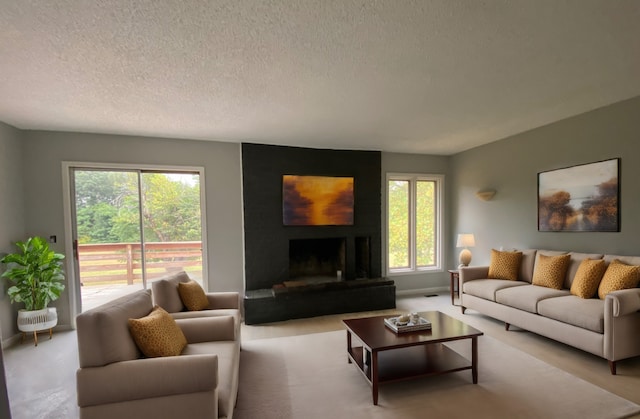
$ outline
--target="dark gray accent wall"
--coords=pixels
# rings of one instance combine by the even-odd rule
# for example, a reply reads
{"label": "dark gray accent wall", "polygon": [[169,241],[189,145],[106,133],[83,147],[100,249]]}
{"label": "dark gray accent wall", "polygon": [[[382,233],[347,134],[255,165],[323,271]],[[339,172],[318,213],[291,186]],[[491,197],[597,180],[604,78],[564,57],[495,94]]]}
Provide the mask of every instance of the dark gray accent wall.
{"label": "dark gray accent wall", "polygon": [[[640,255],[640,158],[640,96],[632,99],[601,108],[455,155],[452,159],[453,166],[452,199],[450,208],[452,212],[452,237],[461,232],[475,233],[476,247],[472,249],[473,257],[472,265],[489,264],[491,248],[538,248],[627,255]],[[603,160],[621,157],[621,231],[605,233],[583,232],[538,232],[537,227],[537,173],[544,171]],[[483,188],[493,188],[498,191],[493,199],[485,202],[476,198],[475,193]],[[451,247],[452,252],[460,251]]]}
{"label": "dark gray accent wall", "polygon": [[[381,273],[381,152],[314,149],[250,144],[242,144],[242,166],[244,210],[245,257],[245,280],[246,290],[264,289],[288,279],[289,239],[327,238],[340,237],[347,238],[345,280],[355,279],[355,243],[357,237],[371,237],[371,277],[380,277]],[[286,175],[354,176],[354,224],[350,226],[283,226],[282,177]]]}

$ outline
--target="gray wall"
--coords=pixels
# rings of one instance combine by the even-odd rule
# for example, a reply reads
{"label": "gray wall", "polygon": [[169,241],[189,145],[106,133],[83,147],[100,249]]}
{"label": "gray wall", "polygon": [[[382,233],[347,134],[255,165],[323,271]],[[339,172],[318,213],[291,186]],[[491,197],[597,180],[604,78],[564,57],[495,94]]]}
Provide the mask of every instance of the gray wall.
{"label": "gray wall", "polygon": [[[386,183],[386,173],[407,173],[436,174],[445,176],[444,185],[445,194],[444,211],[444,245],[447,250],[451,243],[451,239],[449,213],[451,191],[450,176],[450,157],[440,156],[405,154],[397,153],[382,153],[382,205],[383,209],[381,214],[382,226],[383,265],[382,270],[384,276],[387,268],[386,241],[386,204],[387,200]],[[445,252],[444,259],[444,272],[437,272],[406,275],[394,275],[390,277],[395,281],[397,292],[416,290],[425,290],[447,286],[449,282],[449,275],[446,270],[456,267],[458,263]]]}
{"label": "gray wall", "polygon": [[[473,265],[489,263],[490,248],[533,247],[640,255],[640,182],[640,167],[636,163],[640,150],[640,96],[449,157],[390,153],[382,153],[382,185],[387,172],[445,174],[445,268],[456,267],[458,250],[455,246],[455,235],[460,232],[473,232],[476,236],[476,246],[473,250]],[[11,243],[28,235],[57,235],[59,239],[55,251],[64,251],[64,230],[61,161],[199,166],[205,167],[210,281],[209,290],[243,290],[243,256],[240,145],[227,143],[73,133],[20,131],[0,122],[0,252],[13,251]],[[621,233],[546,233],[537,231],[537,172],[607,159],[621,156]],[[446,272],[394,276],[398,292],[448,286],[448,276]],[[0,321],[4,340],[18,332],[15,326],[16,309],[7,302],[5,282],[1,282]],[[57,303],[61,324],[69,324],[69,297],[67,293]],[[497,193],[493,200],[486,202],[477,199],[474,192],[487,187],[495,188]],[[381,219],[385,244],[385,214],[386,188],[382,187],[383,210]],[[383,252],[383,274],[387,270]]]}
{"label": "gray wall", "polygon": [[[26,215],[25,220],[28,235],[58,236],[58,243],[52,247],[59,252],[64,252],[65,239],[62,181],[62,161],[183,166],[201,166],[205,168],[205,188],[209,279],[207,288],[211,291],[227,290],[241,292],[243,288],[241,174],[240,165],[240,148],[238,144],[202,141],[191,141],[138,137],[56,132],[24,131],[24,186]],[[70,325],[69,296],[68,287],[61,298],[53,304],[58,308],[59,324]]]}
{"label": "gray wall", "polygon": [[[25,219],[23,215],[25,211],[23,189],[23,176],[24,172],[23,165],[22,141],[23,133],[15,128],[0,122],[0,254],[14,252],[18,249],[12,243],[25,239]],[[10,283],[5,279],[0,279],[0,327],[3,340],[18,333],[16,322],[18,306],[10,303],[6,291]]]}
{"label": "gray wall", "polygon": [[[541,248],[587,252],[640,255],[640,166],[637,159],[640,154],[640,96],[564,120],[455,155],[452,159],[452,198],[450,207],[453,215],[451,237],[460,232],[475,233],[476,247],[472,249],[473,257],[472,265],[489,264],[491,248]],[[617,157],[621,157],[621,231],[617,233],[563,232],[537,232],[537,173],[545,171]],[[486,187],[494,188],[498,191],[493,200],[485,202],[476,198],[475,192]],[[459,251],[452,246],[449,250]]]}

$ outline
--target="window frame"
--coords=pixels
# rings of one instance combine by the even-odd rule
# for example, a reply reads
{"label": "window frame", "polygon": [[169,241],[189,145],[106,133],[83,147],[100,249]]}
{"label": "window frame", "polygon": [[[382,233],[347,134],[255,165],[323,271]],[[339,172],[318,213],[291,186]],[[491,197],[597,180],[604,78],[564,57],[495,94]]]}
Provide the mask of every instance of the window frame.
{"label": "window frame", "polygon": [[[444,175],[438,174],[408,173],[393,173],[391,172],[386,174],[385,191],[385,203],[386,207],[385,222],[385,260],[386,264],[385,268],[387,276],[394,276],[420,274],[443,271],[443,253],[444,245],[443,241],[444,213],[443,209],[444,185],[445,179]],[[389,197],[389,181],[409,181],[409,267],[395,268],[390,268],[389,247]],[[417,187],[417,181],[429,181],[434,182],[435,192],[435,206],[434,210],[435,218],[435,263],[431,266],[417,267],[416,221]]]}
{"label": "window frame", "polygon": [[[84,170],[105,170],[141,172],[162,172],[197,173],[200,178],[200,204],[202,239],[202,269],[203,281],[202,286],[204,290],[208,292],[208,281],[204,280],[209,277],[209,270],[206,213],[206,197],[205,170],[204,166],[188,166],[152,164],[118,163],[79,161],[62,161],[61,165],[62,171],[64,229],[65,233],[64,247],[67,255],[74,255],[73,240],[74,234],[73,230],[72,209],[74,197],[71,192],[72,172],[77,169]],[[67,256],[65,268],[69,293],[69,308],[71,315],[71,328],[76,329],[76,316],[80,314],[81,300],[81,295],[79,278],[76,274],[77,270],[75,257]]]}

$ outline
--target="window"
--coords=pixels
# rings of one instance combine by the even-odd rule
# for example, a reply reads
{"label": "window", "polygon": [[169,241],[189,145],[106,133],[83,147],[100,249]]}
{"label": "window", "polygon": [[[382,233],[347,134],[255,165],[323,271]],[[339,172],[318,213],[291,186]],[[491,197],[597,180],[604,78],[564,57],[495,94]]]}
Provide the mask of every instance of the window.
{"label": "window", "polygon": [[151,281],[176,271],[183,270],[206,289],[206,257],[204,206],[204,170],[200,167],[158,166],[63,162],[63,182],[65,186],[65,225],[68,241],[65,246],[69,255],[68,262],[69,283],[73,316],[121,295],[151,287]]}
{"label": "window", "polygon": [[387,270],[389,274],[440,270],[442,265],[441,251],[442,225],[441,207],[442,203],[444,177],[440,175],[394,174],[387,174]]}

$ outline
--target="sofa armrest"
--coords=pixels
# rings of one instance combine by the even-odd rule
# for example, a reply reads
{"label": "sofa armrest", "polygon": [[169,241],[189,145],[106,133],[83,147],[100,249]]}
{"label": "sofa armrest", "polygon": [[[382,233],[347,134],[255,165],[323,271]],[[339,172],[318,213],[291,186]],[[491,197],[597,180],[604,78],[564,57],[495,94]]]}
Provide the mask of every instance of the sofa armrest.
{"label": "sofa armrest", "polygon": [[176,319],[176,322],[186,337],[188,343],[192,343],[216,341],[231,341],[236,340],[235,327],[235,321],[233,316],[215,316],[213,317],[200,317]]}
{"label": "sofa armrest", "polygon": [[629,289],[614,291],[606,295],[605,300],[612,305],[612,312],[614,317],[620,317],[640,311],[640,288],[632,288],[634,289]]}
{"label": "sofa armrest", "polygon": [[472,267],[463,267],[459,269],[460,284],[463,284],[472,280],[480,279],[484,279],[488,278],[489,266],[474,266]]}
{"label": "sofa armrest", "polygon": [[209,304],[208,309],[240,309],[240,297],[238,292],[211,292],[206,294]]}
{"label": "sofa armrest", "polygon": [[218,355],[201,355],[179,356],[155,358],[145,358],[113,363],[105,366],[84,368],[78,369],[76,374],[78,406],[84,407],[135,400],[214,390],[218,384]]}

